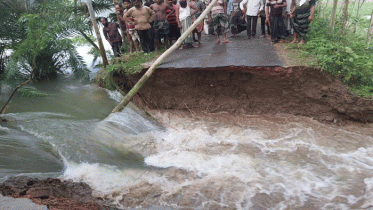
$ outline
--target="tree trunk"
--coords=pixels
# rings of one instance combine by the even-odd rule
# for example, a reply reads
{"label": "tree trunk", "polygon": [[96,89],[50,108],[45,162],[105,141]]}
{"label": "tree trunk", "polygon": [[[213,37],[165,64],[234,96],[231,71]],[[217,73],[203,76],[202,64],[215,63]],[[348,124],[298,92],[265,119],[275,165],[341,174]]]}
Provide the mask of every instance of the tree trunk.
{"label": "tree trunk", "polygon": [[341,30],[342,28],[342,34],[343,32],[344,31],[347,24],[348,18],[349,20],[348,14],[348,10],[349,0],[344,0],[343,15],[343,20]]}
{"label": "tree trunk", "polygon": [[92,4],[92,0],[87,0],[87,4],[91,19],[93,25],[97,38],[100,50],[101,56],[103,60],[104,69],[108,65],[108,61],[106,55],[105,50],[101,37],[97,24],[94,11],[93,10]]}
{"label": "tree trunk", "polygon": [[360,17],[360,13],[363,3],[364,5],[365,0],[360,0],[357,2],[358,6],[356,16],[356,20],[354,26],[353,33],[355,34],[357,30],[357,25]]}
{"label": "tree trunk", "polygon": [[[32,79],[36,77],[34,77],[36,66],[36,55],[33,60],[33,65],[32,70],[30,74],[30,78],[26,81],[20,84],[15,88],[7,101],[2,108],[0,112],[0,114],[4,114],[6,110],[8,107],[8,105],[10,101],[18,89],[25,85],[31,81],[32,81]],[[3,119],[0,120],[4,121]]]}
{"label": "tree trunk", "polygon": [[373,10],[371,16],[371,21],[370,26],[368,30],[367,37],[367,45],[371,44],[370,43],[371,36],[373,32]]}
{"label": "tree trunk", "polygon": [[32,80],[30,76],[30,79],[29,79],[26,81],[20,84],[15,88],[7,101],[2,108],[0,112],[0,114],[4,114],[6,110],[8,107],[8,105],[10,101],[18,89],[30,82]]}
{"label": "tree trunk", "polygon": [[172,46],[159,57],[157,59],[151,66],[147,71],[135,85],[127,94],[124,98],[112,111],[112,113],[118,112],[122,111],[127,104],[131,101],[133,97],[146,82],[154,72],[157,67],[163,62],[166,57],[174,51],[179,48],[179,47],[183,41],[204,19],[211,10],[213,6],[217,3],[218,0],[213,0],[205,10],[199,17],[181,36]]}
{"label": "tree trunk", "polygon": [[334,30],[336,19],[336,13],[338,2],[338,0],[333,0],[333,7],[331,19],[330,24],[331,28]]}
{"label": "tree trunk", "polygon": [[86,35],[83,31],[79,31],[84,38],[98,51],[100,51],[99,47],[95,44],[91,38]]}

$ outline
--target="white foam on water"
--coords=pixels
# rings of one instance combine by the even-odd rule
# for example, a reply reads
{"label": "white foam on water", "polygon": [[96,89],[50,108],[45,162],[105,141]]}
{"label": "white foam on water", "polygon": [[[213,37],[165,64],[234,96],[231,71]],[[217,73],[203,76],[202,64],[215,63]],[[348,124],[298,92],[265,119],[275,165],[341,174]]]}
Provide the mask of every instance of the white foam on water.
{"label": "white foam on water", "polygon": [[10,131],[10,129],[6,127],[2,127],[0,124],[0,131]]}
{"label": "white foam on water", "polygon": [[20,130],[24,131],[42,140],[52,140],[54,139],[53,136],[51,136],[40,131],[41,130],[37,131],[30,129],[28,129],[21,125],[19,125]]}
{"label": "white foam on water", "polygon": [[[265,130],[249,128],[244,126],[227,126],[223,124],[199,121],[195,122],[182,119],[173,123],[169,128],[162,130],[132,110],[126,108],[124,112],[113,114],[103,121],[98,123],[94,133],[103,142],[116,149],[126,148],[130,151],[143,155],[146,165],[165,169],[163,170],[120,168],[108,164],[88,163],[77,163],[65,160],[66,169],[63,178],[87,182],[94,190],[95,194],[111,198],[113,203],[124,208],[121,203],[130,188],[143,181],[160,187],[159,200],[151,205],[164,205],[177,208],[183,207],[176,198],[189,198],[191,203],[187,207],[194,209],[203,209],[212,203],[216,203],[221,207],[234,206],[238,209],[255,209],[262,204],[264,209],[348,209],[355,204],[360,208],[370,208],[373,204],[373,152],[372,137],[364,134],[356,134],[342,129],[328,128],[324,126],[315,127],[298,124],[286,125],[273,125],[272,131],[276,135],[267,135]],[[340,135],[344,137],[343,148],[337,148],[332,142],[340,140]],[[356,144],[353,136],[358,136],[364,144]],[[179,170],[172,174],[168,174],[171,169]],[[195,174],[190,176],[185,173]]]}
{"label": "white foam on water", "polygon": [[364,197],[366,201],[362,207],[363,208],[373,208],[373,177],[369,178],[364,179],[364,182],[366,186],[366,192],[364,196]]}
{"label": "white foam on water", "polygon": [[104,164],[90,163],[82,163],[66,162],[65,160],[66,168],[61,178],[66,179],[71,179],[74,181],[78,182],[82,181],[90,185],[95,192],[99,195],[105,194],[116,191],[123,188],[136,183],[136,182],[142,174],[146,173],[146,171],[141,169],[125,169],[121,170],[114,166]]}
{"label": "white foam on water", "polygon": [[119,102],[123,99],[123,95],[118,91],[113,91],[105,89],[111,99],[115,100],[115,101]]}
{"label": "white foam on water", "polygon": [[[276,192],[281,193],[286,200],[278,203],[276,208],[283,209],[312,204],[308,204],[310,197],[319,200],[319,207],[325,209],[346,209],[348,205],[356,203],[358,199],[366,196],[361,196],[358,187],[354,190],[353,183],[361,181],[358,179],[354,180],[354,176],[367,176],[364,182],[369,183],[373,174],[371,170],[373,166],[373,147],[353,149],[348,152],[342,152],[335,149],[323,146],[317,144],[316,131],[311,128],[295,128],[283,131],[279,138],[271,139],[266,138],[261,132],[250,129],[226,128],[219,128],[217,132],[210,134],[207,128],[201,126],[190,130],[184,129],[169,129],[165,132],[156,134],[158,152],[145,158],[145,163],[149,165],[163,168],[174,167],[194,172],[203,178],[210,177],[227,177],[237,178],[243,183],[251,183],[246,185],[253,192],[270,194]],[[341,204],[332,202],[337,197],[345,198],[346,202]],[[253,150],[238,150],[241,148],[257,148]],[[345,171],[349,172],[350,177],[345,179]],[[248,201],[247,207],[253,206],[252,202]],[[254,194],[245,199],[250,200]],[[372,137],[366,136],[369,140]],[[373,200],[370,196],[368,200]],[[328,203],[323,206],[323,202]]]}

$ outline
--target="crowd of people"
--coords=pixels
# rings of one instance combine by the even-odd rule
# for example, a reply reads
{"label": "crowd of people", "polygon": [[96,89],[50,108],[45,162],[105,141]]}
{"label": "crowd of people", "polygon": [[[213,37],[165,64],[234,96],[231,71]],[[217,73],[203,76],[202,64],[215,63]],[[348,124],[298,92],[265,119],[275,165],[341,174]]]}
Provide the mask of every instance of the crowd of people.
{"label": "crowd of people", "polygon": [[[118,23],[109,23],[107,18],[101,18],[101,22],[104,26],[103,31],[105,37],[112,47],[115,56],[118,57],[121,55],[120,49],[123,41],[121,34],[129,44],[129,49],[130,53],[140,51],[140,45],[142,52],[146,53],[159,50],[161,44],[166,48],[172,44],[173,40],[177,40],[192,24],[202,13],[212,0],[176,0],[150,0],[144,3],[140,0],[123,0],[122,4],[116,4],[115,7],[118,19]],[[222,38],[222,43],[232,43],[227,37],[227,32],[231,31],[231,37],[235,37],[238,34],[246,30],[248,39],[265,38],[267,33],[273,43],[285,41],[285,37],[293,34],[292,44],[298,42],[303,45],[310,23],[314,16],[316,0],[218,0],[217,4],[213,6],[211,12],[209,12],[207,22],[214,29],[208,32],[216,36],[216,44],[220,44],[220,35]],[[199,47],[201,46],[201,37],[205,27],[204,21],[202,21],[193,32],[186,37],[182,43],[180,49]],[[261,36],[257,38],[257,22],[260,17]]]}

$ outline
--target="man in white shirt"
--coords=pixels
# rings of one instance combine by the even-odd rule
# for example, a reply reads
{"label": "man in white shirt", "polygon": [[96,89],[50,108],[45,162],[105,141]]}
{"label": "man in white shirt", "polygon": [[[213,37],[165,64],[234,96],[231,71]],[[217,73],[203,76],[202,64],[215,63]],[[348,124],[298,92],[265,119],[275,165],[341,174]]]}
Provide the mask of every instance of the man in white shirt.
{"label": "man in white shirt", "polygon": [[255,38],[256,34],[256,30],[257,24],[258,15],[260,15],[260,11],[263,10],[264,6],[261,0],[244,0],[240,3],[240,7],[243,13],[243,17],[244,16],[246,15],[247,25],[247,33],[248,39],[253,38]]}

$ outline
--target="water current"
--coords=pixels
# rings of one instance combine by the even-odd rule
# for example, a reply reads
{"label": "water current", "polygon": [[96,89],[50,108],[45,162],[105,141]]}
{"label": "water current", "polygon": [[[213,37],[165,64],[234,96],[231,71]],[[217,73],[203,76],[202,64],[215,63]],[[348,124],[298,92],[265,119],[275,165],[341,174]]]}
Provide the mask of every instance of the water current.
{"label": "water current", "polygon": [[[202,116],[168,111],[160,111],[152,113],[160,122],[155,122],[140,115],[135,109],[127,108],[121,113],[108,115],[120,98],[120,94],[103,90],[94,85],[68,82],[48,83],[34,85],[48,96],[41,98],[27,98],[16,96],[4,117],[13,121],[0,125],[0,182],[13,175],[24,175],[38,177],[55,177],[87,182],[94,191],[94,195],[103,197],[119,208],[149,206],[165,206],[171,209],[367,209],[373,209],[373,132],[372,125],[360,124],[351,124],[341,127],[323,124],[309,118],[286,115],[266,116],[232,116],[222,113]],[[6,94],[1,94],[0,101],[6,101]],[[4,86],[1,93],[6,93],[11,91]]]}

